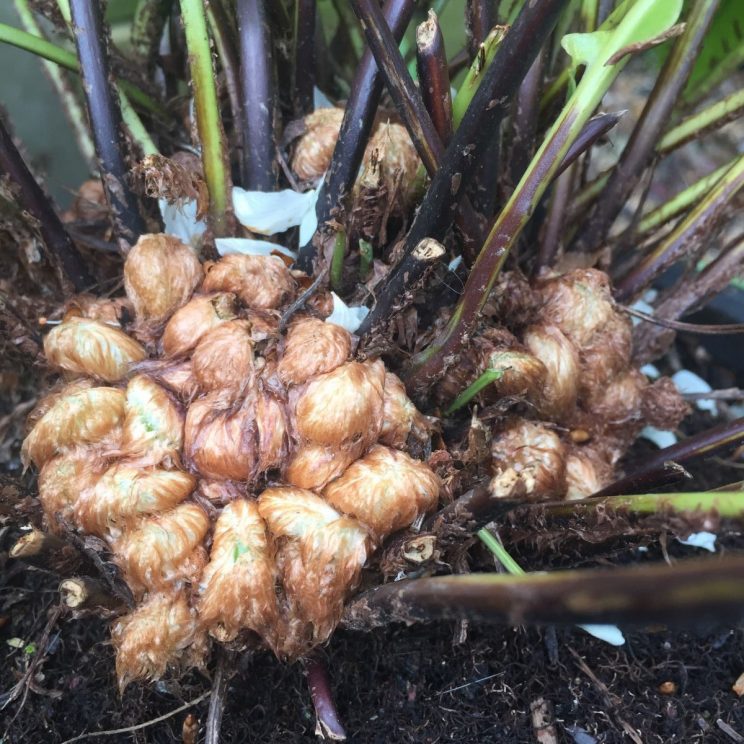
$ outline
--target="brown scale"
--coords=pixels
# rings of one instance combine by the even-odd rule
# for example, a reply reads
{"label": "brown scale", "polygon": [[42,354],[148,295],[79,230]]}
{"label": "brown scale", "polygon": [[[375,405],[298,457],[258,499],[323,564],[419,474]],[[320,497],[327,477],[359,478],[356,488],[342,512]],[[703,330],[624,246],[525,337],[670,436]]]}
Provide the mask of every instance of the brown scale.
{"label": "brown scale", "polygon": [[298,284],[279,258],[233,255],[202,267],[191,248],[166,235],[144,235],[130,253],[125,266],[125,284],[133,322],[123,328],[117,311],[122,301],[82,301],[45,339],[46,356],[68,381],[39,404],[23,447],[24,462],[40,468],[40,496],[49,529],[58,529],[58,518],[106,541],[138,604],[132,612],[115,623],[113,634],[120,683],[161,677],[168,669],[204,663],[210,636],[218,642],[243,643],[256,636],[283,658],[295,659],[330,636],[369,556],[391,532],[407,528],[437,506],[441,483],[428,466],[405,452],[411,442],[428,443],[432,423],[411,404],[400,381],[379,360],[352,361],[350,333],[317,317],[297,316],[285,333],[278,332],[281,309],[297,295]]}

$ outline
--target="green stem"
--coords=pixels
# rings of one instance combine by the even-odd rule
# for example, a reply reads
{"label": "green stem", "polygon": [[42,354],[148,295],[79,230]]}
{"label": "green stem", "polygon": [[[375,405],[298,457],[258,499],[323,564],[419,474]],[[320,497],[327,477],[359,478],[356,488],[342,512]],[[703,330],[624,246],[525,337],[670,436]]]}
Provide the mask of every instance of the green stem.
{"label": "green stem", "polygon": [[359,243],[360,264],[359,271],[359,277],[360,281],[366,281],[372,268],[374,257],[373,248],[372,244],[360,238]]}
{"label": "green stem", "polygon": [[452,103],[453,127],[458,128],[488,68],[492,62],[498,48],[506,33],[506,27],[499,26],[492,29],[484,41],[475,59],[467,72],[463,81]]}
{"label": "green stem", "polygon": [[715,512],[718,516],[730,519],[737,519],[744,516],[744,491],[735,492],[690,492],[659,494],[622,495],[602,497],[575,502],[567,502],[540,506],[547,516],[560,517],[573,517],[608,510],[620,510],[640,515],[645,515],[670,512],[679,513],[710,513]]}
{"label": "green stem", "polygon": [[[64,108],[80,151],[90,170],[95,171],[97,167],[95,149],[88,129],[86,113],[70,86],[66,77],[60,66],[41,57],[44,69]],[[28,0],[14,0],[15,7],[25,31],[43,39],[43,32],[37,21],[37,17],[31,9]]]}
{"label": "green stem", "polygon": [[668,130],[657,145],[657,153],[664,155],[694,139],[698,138],[711,131],[719,128],[739,117],[744,111],[744,89],[737,91],[712,105],[686,118],[677,125]]}
{"label": "green stem", "polygon": [[215,236],[220,237],[229,234],[231,221],[231,187],[225,138],[220,113],[205,12],[202,0],[180,0],[181,11],[188,50],[199,137],[201,142],[203,167],[210,199],[209,213],[211,226]]}
{"label": "green stem", "polygon": [[698,247],[714,227],[724,210],[736,194],[744,185],[744,155],[740,155],[731,165],[706,196],[656,249],[632,267],[631,271],[617,284],[618,296],[625,300],[635,295],[646,286],[665,268],[692,249]]}
{"label": "green stem", "polygon": [[486,387],[502,378],[505,371],[503,368],[499,369],[489,368],[482,373],[478,378],[460,393],[449,407],[445,411],[445,415],[450,415],[455,411],[464,406]]}
{"label": "green stem", "polygon": [[336,234],[331,264],[330,273],[331,286],[336,293],[340,293],[342,288],[344,259],[346,246],[346,234],[344,230],[340,230]]}
{"label": "green stem", "polygon": [[698,180],[670,199],[657,207],[642,217],[638,224],[636,233],[637,237],[644,235],[658,228],[680,214],[703,198],[720,180],[723,176],[732,166],[736,158]]}
{"label": "green stem", "polygon": [[497,538],[486,528],[482,528],[477,533],[478,537],[503,566],[509,574],[521,576],[527,574],[508,552]]}
{"label": "green stem", "polygon": [[[79,73],[79,68],[76,55],[44,39],[9,25],[0,23],[0,42],[7,43],[55,63],[68,70]],[[165,119],[168,115],[166,109],[154,99],[137,87],[126,81],[119,81],[118,84],[123,92],[140,108]]]}

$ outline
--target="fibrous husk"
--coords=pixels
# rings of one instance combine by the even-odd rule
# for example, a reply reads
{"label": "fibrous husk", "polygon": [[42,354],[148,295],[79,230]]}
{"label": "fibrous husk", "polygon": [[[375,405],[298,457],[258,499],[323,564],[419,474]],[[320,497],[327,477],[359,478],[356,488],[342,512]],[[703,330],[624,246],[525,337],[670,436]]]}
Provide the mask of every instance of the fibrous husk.
{"label": "fibrous husk", "polygon": [[117,538],[123,531],[133,529],[141,518],[170,510],[186,499],[195,488],[196,480],[192,475],[180,470],[146,469],[136,465],[117,463],[109,468],[95,483],[81,491],[75,507],[75,521],[87,532],[103,537]]}
{"label": "fibrous husk", "polygon": [[492,443],[492,461],[496,476],[509,469],[514,470],[524,485],[527,500],[546,500],[563,496],[565,492],[566,446],[556,432],[550,429],[544,424],[523,419],[516,419],[502,432],[495,437]]}
{"label": "fibrous husk", "polygon": [[161,339],[164,354],[169,357],[179,356],[190,352],[199,342],[204,335],[222,323],[236,318],[236,299],[235,294],[220,292],[215,294],[201,295],[196,297],[174,313],[166,326]]}
{"label": "fibrous husk", "polygon": [[122,297],[112,298],[95,296],[88,294],[80,294],[69,300],[65,305],[64,320],[74,317],[78,317],[96,320],[115,327],[122,327],[134,317],[134,307],[128,298]]}
{"label": "fibrous husk", "polygon": [[243,303],[256,310],[266,310],[278,308],[292,298],[296,290],[296,284],[283,260],[280,257],[238,254],[229,254],[215,263],[207,264],[202,290],[208,292],[220,291],[234,293]]}
{"label": "fibrous husk", "polygon": [[97,320],[92,320],[72,316],[53,329],[44,339],[44,349],[46,357],[50,364],[64,371],[88,376],[107,382],[114,382],[119,380],[129,372],[131,365],[144,359],[146,355],[144,348],[136,341],[118,328]]}
{"label": "fibrous husk", "polygon": [[347,360],[351,350],[351,338],[349,332],[334,324],[324,322],[315,318],[303,318],[292,324],[288,331],[283,352],[277,368],[279,376],[285,384],[299,385],[320,374],[331,372]]}
{"label": "fibrous husk", "polygon": [[291,166],[298,178],[304,181],[315,182],[322,177],[330,164],[344,114],[343,108],[321,108],[306,116],[303,121],[305,131],[295,144],[291,160]]}
{"label": "fibrous husk", "polygon": [[142,520],[136,529],[126,532],[112,543],[116,560],[121,567],[131,588],[136,592],[159,590],[186,581],[193,583],[199,576],[206,561],[206,554],[202,543],[209,529],[209,518],[202,508],[192,503],[183,503],[160,515]]}
{"label": "fibrous husk", "polygon": [[120,389],[108,387],[94,387],[60,395],[37,422],[23,443],[21,455],[25,466],[32,462],[38,467],[42,467],[53,454],[62,453],[78,445],[103,443],[105,438],[112,437],[116,441],[121,432],[120,428],[124,418],[125,408],[125,393]]}
{"label": "fibrous husk", "polygon": [[198,627],[196,611],[190,607],[184,591],[168,591],[151,595],[131,613],[119,619],[112,628],[112,640],[117,653],[116,666],[119,687],[122,692],[130,682],[136,679],[154,680],[163,676],[168,667],[203,666],[207,650],[206,637]]}
{"label": "fibrous husk", "polygon": [[[294,488],[268,488],[259,497],[259,512],[268,525],[270,533],[279,541],[279,562],[283,575],[283,582],[298,617],[310,627],[306,643],[313,645],[326,639],[337,623],[343,608],[343,602],[349,590],[356,586],[370,550],[369,534],[355,521],[338,513],[322,499],[311,492]],[[291,646],[283,651],[293,657],[301,649]]]}
{"label": "fibrous husk", "polygon": [[280,618],[275,591],[276,575],[275,548],[269,537],[256,503],[242,497],[227,504],[216,522],[209,562],[200,580],[199,622],[221,641],[232,641],[242,630],[252,630],[265,637],[271,637]]}
{"label": "fibrous husk", "polygon": [[180,462],[180,453],[183,442],[184,419],[179,406],[173,401],[167,392],[150,378],[144,375],[137,375],[129,383],[126,389],[126,405],[120,454],[130,460],[135,460],[142,466],[164,463],[177,466]]}
{"label": "fibrous husk", "polygon": [[124,284],[127,295],[134,307],[139,323],[156,328],[163,324],[172,314],[189,300],[203,278],[203,270],[194,250],[173,236],[162,234],[149,234],[141,236],[128,255],[124,270]]}
{"label": "fibrous husk", "polygon": [[432,420],[420,413],[408,396],[405,387],[400,379],[392,373],[386,372],[384,380],[383,399],[383,420],[379,438],[380,443],[399,449],[407,449],[409,437],[413,437],[417,442],[423,442],[429,440],[433,427]]}
{"label": "fibrous husk", "polygon": [[359,520],[370,532],[378,544],[390,534],[412,524],[435,507],[438,502],[441,485],[439,478],[426,465],[402,452],[380,445],[374,445],[366,455],[352,463],[341,476],[327,485],[323,491],[323,496],[334,508]]}

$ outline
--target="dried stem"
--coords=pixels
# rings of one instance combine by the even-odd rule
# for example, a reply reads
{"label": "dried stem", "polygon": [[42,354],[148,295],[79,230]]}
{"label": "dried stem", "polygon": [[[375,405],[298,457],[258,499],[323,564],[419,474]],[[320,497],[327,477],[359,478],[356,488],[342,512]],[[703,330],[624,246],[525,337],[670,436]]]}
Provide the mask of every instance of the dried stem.
{"label": "dried stem", "polygon": [[612,224],[641,178],[654,153],[655,148],[685,85],[713,16],[720,0],[696,0],[688,17],[685,30],[675,43],[670,53],[638,122],[617,164],[611,173],[602,195],[587,223],[587,227],[579,237],[578,250],[592,250],[602,243],[610,229]]}
{"label": "dried stem", "polygon": [[59,586],[60,596],[63,604],[68,608],[76,611],[101,607],[108,609],[114,609],[122,606],[121,601],[112,595],[106,586],[101,582],[90,577],[76,577],[63,580]]}
{"label": "dried stem", "polygon": [[[366,50],[354,79],[330,165],[323,182],[317,204],[318,225],[321,230],[330,219],[333,213],[341,204],[342,200],[350,191],[358,172],[374,121],[374,117],[383,89],[383,81],[371,51]],[[396,41],[400,41],[413,13],[414,0],[387,0],[383,10],[386,22]],[[301,248],[297,266],[306,272],[310,273],[315,249],[312,241]]]}
{"label": "dried stem", "polygon": [[447,145],[452,135],[453,129],[451,88],[444,41],[436,14],[429,10],[428,20],[418,26],[416,34],[417,58],[417,67],[423,101],[442,143]]}
{"label": "dried stem", "polygon": [[634,493],[639,488],[643,492],[669,483],[669,469],[675,467],[679,470],[681,465],[704,457],[708,457],[744,442],[744,417],[731,422],[727,422],[690,437],[669,447],[662,449],[628,474],[602,489],[592,496],[605,496]]}
{"label": "dried stem", "polygon": [[304,660],[305,671],[316,715],[316,736],[334,741],[345,741],[347,737],[337,712],[333,698],[327,665],[319,655],[315,654]]}
{"label": "dried stem", "polygon": [[209,218],[214,235],[218,237],[229,235],[231,228],[231,189],[226,142],[221,119],[205,13],[202,0],[180,0],[181,13],[184,26],[188,51],[198,131],[202,149],[202,162],[209,195]]}
{"label": "dried stem", "polygon": [[276,187],[275,150],[273,131],[274,102],[271,39],[263,0],[237,0],[238,25],[240,40],[240,76],[242,100],[243,151],[244,155],[243,187],[248,190],[273,191]]}
{"label": "dried stem", "polygon": [[605,570],[564,571],[520,576],[485,574],[433,577],[393,582],[364,593],[348,606],[344,620],[346,627],[363,630],[395,622],[424,622],[467,619],[476,622],[559,624],[622,623],[642,624],[656,622],[668,623],[697,620],[720,621],[722,617],[739,619],[744,609],[744,557],[731,557],[718,560],[692,560],[677,563],[673,566],[661,565],[622,567]]}
{"label": "dried stem", "polygon": [[124,157],[124,142],[121,111],[112,86],[107,51],[108,35],[104,28],[101,4],[87,0],[70,0],[70,8],[84,90],[104,188],[111,213],[115,232],[121,251],[126,253],[146,229],[135,196],[128,186],[127,180],[128,172]]}
{"label": "dried stem", "polygon": [[94,279],[55,211],[49,199],[37,182],[23,160],[3,122],[0,119],[0,167],[19,188],[18,198],[23,208],[39,221],[41,235],[47,247],[77,292],[88,290],[94,285]]}
{"label": "dried stem", "polygon": [[32,530],[22,535],[11,548],[9,552],[9,558],[24,560],[39,558],[47,554],[58,550],[64,546],[64,541],[54,535],[35,529]]}
{"label": "dried stem", "polygon": [[411,260],[411,252],[424,236],[440,239],[451,223],[458,200],[490,141],[488,134],[500,120],[511,97],[534,60],[540,48],[554,26],[566,0],[545,0],[539,3],[526,5],[516,21],[499,45],[493,61],[489,67],[448,147],[439,169],[434,176],[407,237],[402,260],[387,276],[377,294],[377,302],[357,332],[361,335],[366,334],[388,314],[395,301],[391,286],[399,282],[401,277],[409,276],[409,283],[415,283],[421,277],[415,273],[417,267]]}
{"label": "dried stem", "polygon": [[221,724],[224,711],[225,701],[231,675],[232,655],[224,649],[220,649],[212,683],[209,708],[205,730],[204,744],[219,744]]}
{"label": "dried stem", "polygon": [[316,0],[297,0],[295,12],[295,37],[294,72],[294,111],[296,116],[302,116],[313,111],[314,106],[315,58]]}

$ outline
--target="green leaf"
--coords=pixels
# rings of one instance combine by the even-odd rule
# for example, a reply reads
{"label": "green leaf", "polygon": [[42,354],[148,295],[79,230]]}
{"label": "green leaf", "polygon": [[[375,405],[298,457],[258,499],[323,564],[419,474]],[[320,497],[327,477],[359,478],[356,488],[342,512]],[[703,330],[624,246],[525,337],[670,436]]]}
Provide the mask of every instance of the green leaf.
{"label": "green leaf", "polygon": [[32,655],[36,653],[37,648],[35,643],[34,642],[30,642],[24,646],[23,650],[26,655]]}
{"label": "green leaf", "polygon": [[702,48],[693,68],[683,95],[684,102],[691,103],[707,94],[724,79],[744,63],[744,2],[740,0],[722,0],[703,42]]}
{"label": "green leaf", "polygon": [[[564,49],[571,57],[575,65],[590,65],[603,59],[611,59],[615,54],[629,45],[647,42],[667,31],[677,20],[682,9],[683,0],[666,0],[659,2],[652,0],[637,0],[633,2],[625,0],[595,32],[570,34],[564,36],[561,43]],[[625,19],[636,13],[642,13],[642,23],[624,24]],[[628,28],[630,33],[621,33],[622,28]]]}

